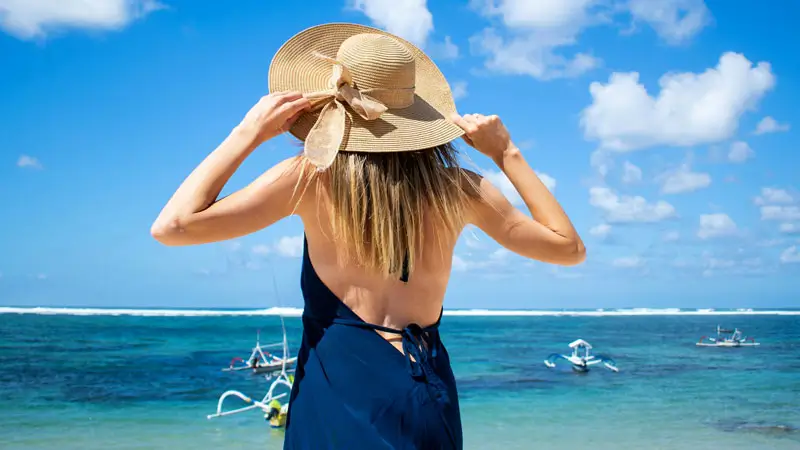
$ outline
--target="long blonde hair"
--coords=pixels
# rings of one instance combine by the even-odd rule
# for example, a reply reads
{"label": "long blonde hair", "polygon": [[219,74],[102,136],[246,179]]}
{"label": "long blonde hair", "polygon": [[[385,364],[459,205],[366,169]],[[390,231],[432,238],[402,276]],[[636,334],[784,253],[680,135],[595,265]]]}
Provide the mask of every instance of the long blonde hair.
{"label": "long blonde hair", "polygon": [[325,179],[325,183],[317,183],[318,188],[326,189],[331,202],[330,219],[335,241],[343,243],[338,254],[342,261],[355,261],[366,269],[388,276],[397,276],[406,268],[409,273],[413,272],[416,259],[422,255],[425,229],[433,229],[438,234],[457,236],[464,224],[469,194],[462,183],[471,181],[460,167],[456,148],[450,143],[421,151],[377,153],[340,152],[329,169],[321,174],[309,168],[307,174],[318,181]]}

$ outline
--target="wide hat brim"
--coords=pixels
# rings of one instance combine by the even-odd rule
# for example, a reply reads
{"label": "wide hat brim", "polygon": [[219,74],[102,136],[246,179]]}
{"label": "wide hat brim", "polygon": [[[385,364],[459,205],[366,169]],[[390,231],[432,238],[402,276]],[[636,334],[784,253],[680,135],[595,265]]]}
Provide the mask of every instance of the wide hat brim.
{"label": "wide hat brim", "polygon": [[[366,120],[352,110],[348,104],[345,108],[349,124],[339,151],[362,152],[393,152],[421,150],[445,144],[463,135],[464,131],[448,118],[456,109],[451,90],[444,76],[432,60],[421,50],[406,40],[376,28],[356,24],[334,23],[311,27],[290,38],[278,51],[272,61],[269,71],[269,92],[294,91],[309,93],[328,89],[331,76],[331,63],[315,56],[315,52],[335,59],[341,43],[355,35],[365,33],[377,33],[389,36],[406,45],[415,57],[415,100],[411,106],[401,109],[391,109],[385,112],[376,120]],[[288,131],[303,142],[319,117],[319,111],[302,114]]]}

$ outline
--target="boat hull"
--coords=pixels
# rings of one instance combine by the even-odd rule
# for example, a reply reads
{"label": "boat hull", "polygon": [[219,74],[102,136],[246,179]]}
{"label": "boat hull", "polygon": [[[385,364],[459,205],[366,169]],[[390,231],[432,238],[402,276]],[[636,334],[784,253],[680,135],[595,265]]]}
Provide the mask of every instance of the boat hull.
{"label": "boat hull", "polygon": [[[276,362],[268,364],[260,365],[253,369],[254,374],[260,374],[271,373],[276,372],[282,370],[283,366],[283,362]],[[295,356],[294,358],[290,358],[285,361],[285,365],[287,369],[294,367],[296,363],[297,359]]]}
{"label": "boat hull", "polygon": [[[246,366],[231,367],[222,369],[223,372],[251,371],[255,374],[262,374],[278,372],[282,370],[283,366],[283,361],[278,361],[267,364],[261,364],[256,367]],[[296,365],[297,357],[286,359],[285,364],[286,368],[290,369]]]}
{"label": "boat hull", "polygon": [[701,347],[731,347],[729,348],[736,347],[752,347],[759,346],[761,343],[696,343],[696,346]]}

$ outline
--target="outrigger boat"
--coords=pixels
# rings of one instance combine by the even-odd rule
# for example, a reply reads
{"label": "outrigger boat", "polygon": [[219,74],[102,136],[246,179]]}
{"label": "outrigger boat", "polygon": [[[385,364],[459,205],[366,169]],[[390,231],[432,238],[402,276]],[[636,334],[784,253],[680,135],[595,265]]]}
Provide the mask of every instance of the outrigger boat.
{"label": "outrigger boat", "polygon": [[[288,398],[294,382],[294,370],[289,368],[291,360],[292,365],[296,362],[296,358],[290,358],[283,317],[281,315],[281,322],[283,333],[283,358],[280,357],[279,374],[273,379],[274,371],[264,377],[268,380],[273,380],[265,396],[260,400],[256,400],[236,390],[228,390],[219,397],[216,413],[208,415],[208,419],[232,415],[251,410],[259,410],[263,413],[265,418],[273,428],[281,428],[285,426],[288,413]],[[249,405],[237,409],[223,410],[224,401],[230,397],[235,397]],[[257,343],[256,349],[260,349]]]}
{"label": "outrigger boat", "polygon": [[696,343],[696,346],[705,347],[751,347],[761,345],[752,337],[745,337],[738,328],[731,329],[722,329],[718,324],[717,329],[717,333],[716,338],[704,336]]}
{"label": "outrigger boat", "polygon": [[549,368],[554,368],[556,361],[560,359],[568,361],[572,364],[572,369],[577,372],[589,372],[590,366],[602,363],[607,368],[615,372],[619,371],[613,359],[607,356],[601,355],[591,355],[589,351],[593,348],[589,343],[581,339],[579,339],[569,344],[569,346],[572,350],[572,355],[565,355],[553,353],[543,363]]}
{"label": "outrigger boat", "polygon": [[[222,371],[238,371],[249,370],[256,374],[269,374],[278,372],[282,370],[284,366],[295,367],[297,357],[288,357],[288,347],[285,332],[283,342],[264,345],[260,345],[260,329],[257,333],[257,339],[256,344],[247,360],[237,357],[232,359],[228,368],[223,368]],[[283,347],[283,357],[279,357],[263,349],[276,347]]]}

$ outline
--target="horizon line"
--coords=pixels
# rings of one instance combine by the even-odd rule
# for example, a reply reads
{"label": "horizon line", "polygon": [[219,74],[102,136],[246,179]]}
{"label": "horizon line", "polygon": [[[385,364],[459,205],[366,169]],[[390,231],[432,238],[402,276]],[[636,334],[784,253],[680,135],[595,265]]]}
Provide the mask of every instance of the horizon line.
{"label": "horizon line", "polygon": [[[496,309],[482,308],[444,309],[443,315],[452,316],[529,316],[533,317],[540,316],[664,316],[671,315],[694,316],[723,315],[800,315],[800,308],[793,307],[777,308],[658,308],[637,307],[633,308],[580,308],[558,309]],[[136,316],[169,317],[260,316],[273,316],[302,317],[303,308],[295,307],[245,308],[240,309],[232,308],[223,309],[207,308],[97,307],[0,307],[0,314],[62,315],[81,316]]]}

